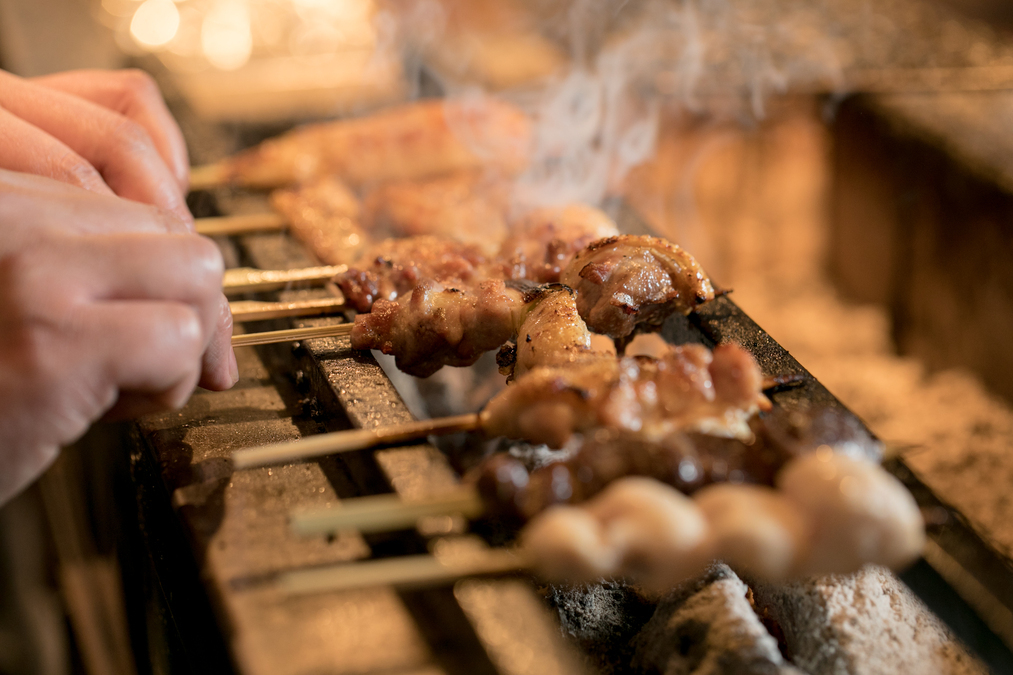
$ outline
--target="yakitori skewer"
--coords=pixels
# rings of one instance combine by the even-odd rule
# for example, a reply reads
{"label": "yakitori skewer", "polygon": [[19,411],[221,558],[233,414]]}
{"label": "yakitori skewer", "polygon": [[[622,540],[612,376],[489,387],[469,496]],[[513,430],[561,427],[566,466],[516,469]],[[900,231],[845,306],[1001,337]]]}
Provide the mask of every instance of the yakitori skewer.
{"label": "yakitori skewer", "polygon": [[755,578],[776,582],[812,574],[850,573],[869,563],[900,569],[916,559],[925,542],[924,525],[917,504],[901,483],[874,462],[823,446],[788,461],[770,485],[725,483],[709,485],[689,496],[673,486],[645,476],[627,476],[613,481],[587,501],[578,504],[556,505],[535,514],[520,531],[518,549],[464,548],[437,542],[432,557],[396,559],[299,572],[284,578],[283,587],[294,592],[346,589],[378,584],[398,586],[445,583],[464,575],[502,573],[525,567],[551,581],[592,582],[603,577],[626,578],[655,591],[664,591],[700,573],[711,560],[722,560]]}
{"label": "yakitori skewer", "polygon": [[290,302],[232,301],[230,307],[234,321],[238,322],[257,321],[290,317],[303,317],[318,316],[339,311],[345,309],[345,303],[343,298],[332,297]]}
{"label": "yakitori skewer", "polygon": [[512,105],[493,99],[476,100],[469,96],[468,100],[428,99],[397,105],[367,116],[299,127],[218,163],[191,169],[191,189],[205,189],[226,185],[267,188],[301,183],[318,176],[336,175],[355,187],[402,179],[418,179],[463,170],[491,169],[510,174],[522,172],[528,164],[532,126],[524,112]]}
{"label": "yakitori skewer", "polygon": [[350,333],[352,324],[347,323],[333,325],[309,327],[256,333],[233,335],[232,340],[232,347],[261,345],[295,341],[314,338],[337,337],[346,336]]}
{"label": "yakitori skewer", "polygon": [[228,163],[223,161],[211,164],[190,167],[189,188],[191,192],[196,191],[218,188],[228,184]]}
{"label": "yakitori skewer", "polygon": [[480,430],[489,435],[523,439],[557,448],[562,447],[574,433],[602,428],[616,428],[661,438],[675,431],[701,431],[717,435],[746,438],[752,435],[746,421],[769,401],[761,394],[762,379],[753,357],[736,345],[723,345],[711,352],[698,344],[675,347],[662,359],[634,358],[616,359],[609,354],[565,366],[538,368],[522,376],[514,384],[492,398],[482,413],[415,422],[378,429],[335,432],[278,444],[236,451],[232,459],[237,469],[283,463],[421,438],[430,435]]}
{"label": "yakitori skewer", "polygon": [[299,460],[405,442],[422,438],[432,434],[445,434],[476,430],[481,427],[480,414],[468,414],[432,420],[426,420],[376,429],[361,429],[311,436],[297,441],[274,444],[233,452],[233,467],[238,470],[291,462]]}
{"label": "yakitori skewer", "polygon": [[200,218],[195,220],[195,226],[197,233],[207,236],[218,236],[282,230],[287,224],[286,219],[279,214],[272,212],[265,212],[228,216]]}
{"label": "yakitori skewer", "polygon": [[415,588],[450,583],[462,578],[476,576],[492,576],[517,573],[531,566],[522,554],[508,549],[490,549],[482,552],[476,552],[462,559],[444,561],[433,555],[415,555],[355,563],[340,564],[326,567],[294,571],[281,574],[277,583],[284,592],[302,594],[356,589],[381,586],[392,586],[399,589]]}
{"label": "yakitori skewer", "polygon": [[237,294],[249,292],[262,292],[286,289],[309,285],[319,285],[346,271],[347,267],[343,265],[334,265],[282,270],[264,270],[246,267],[226,269],[223,280],[223,291],[227,294]]}
{"label": "yakitori skewer", "polygon": [[473,489],[463,488],[457,493],[417,502],[405,502],[396,494],[379,495],[343,500],[336,508],[297,513],[291,515],[290,526],[294,533],[305,536],[324,534],[346,530],[354,530],[364,534],[376,532],[383,532],[414,527],[421,519],[426,517],[459,514],[467,518],[475,518],[485,512],[487,506]]}
{"label": "yakitori skewer", "polygon": [[293,531],[304,536],[352,529],[370,533],[414,527],[423,517],[462,515],[471,519],[483,514],[502,516],[511,521],[526,522],[552,505],[581,503],[593,497],[613,482],[631,476],[651,477],[689,496],[710,485],[728,482],[772,486],[779,471],[791,460],[825,447],[838,447],[877,463],[882,457],[882,447],[859,424],[836,408],[819,408],[800,414],[778,409],[766,416],[752,419],[750,425],[754,437],[748,442],[696,433],[678,433],[662,439],[645,439],[633,433],[602,429],[585,435],[577,446],[570,446],[565,457],[533,469],[507,451],[493,454],[469,472],[465,488],[432,500],[404,501],[391,494],[342,501],[337,507],[292,513],[290,523]]}

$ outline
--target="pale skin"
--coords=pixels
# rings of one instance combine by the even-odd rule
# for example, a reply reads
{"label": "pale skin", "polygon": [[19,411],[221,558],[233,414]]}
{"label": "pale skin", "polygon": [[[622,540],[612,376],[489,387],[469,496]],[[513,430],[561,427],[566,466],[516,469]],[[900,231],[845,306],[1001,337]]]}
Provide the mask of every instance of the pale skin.
{"label": "pale skin", "polygon": [[61,447],[77,439],[98,419],[128,417],[183,406],[196,385],[215,390],[228,389],[239,379],[231,344],[232,320],[221,287],[223,262],[215,244],[193,233],[193,221],[184,204],[189,164],[182,136],[150,79],[136,72],[78,71],[28,81],[0,71],[0,416],[0,505],[26,486],[52,462]]}

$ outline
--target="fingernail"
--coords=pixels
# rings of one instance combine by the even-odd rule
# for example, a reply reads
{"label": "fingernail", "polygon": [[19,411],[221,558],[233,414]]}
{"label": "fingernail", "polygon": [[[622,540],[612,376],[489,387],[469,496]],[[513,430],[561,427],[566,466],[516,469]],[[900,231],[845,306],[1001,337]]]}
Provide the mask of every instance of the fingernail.
{"label": "fingernail", "polygon": [[229,349],[229,370],[231,378],[231,385],[235,385],[239,380],[239,369],[234,349]]}

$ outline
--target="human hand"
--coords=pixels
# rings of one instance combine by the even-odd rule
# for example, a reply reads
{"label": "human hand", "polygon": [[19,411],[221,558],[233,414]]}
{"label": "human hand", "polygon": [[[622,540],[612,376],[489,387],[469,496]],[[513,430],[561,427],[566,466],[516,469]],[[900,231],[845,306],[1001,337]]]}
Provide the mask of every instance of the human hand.
{"label": "human hand", "polygon": [[101,193],[112,194],[168,209],[192,226],[192,218],[185,204],[189,167],[186,147],[181,132],[167,109],[153,80],[139,70],[108,71],[82,69],[28,80],[0,71],[0,168],[44,176]]}
{"label": "human hand", "polygon": [[78,438],[92,422],[104,416],[131,416],[182,405],[198,382],[212,389],[227,389],[239,377],[230,343],[231,321],[221,295],[222,260],[215,244],[191,233],[177,217],[156,208],[90,192],[36,177],[0,171],[0,300],[0,503],[25,486],[50,463],[62,446]]}

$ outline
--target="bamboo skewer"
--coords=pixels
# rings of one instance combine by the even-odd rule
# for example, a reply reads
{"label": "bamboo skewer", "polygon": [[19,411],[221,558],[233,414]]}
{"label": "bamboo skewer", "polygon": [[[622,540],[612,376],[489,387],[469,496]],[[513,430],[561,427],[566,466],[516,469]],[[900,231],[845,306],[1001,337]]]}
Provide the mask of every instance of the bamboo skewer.
{"label": "bamboo skewer", "polygon": [[208,236],[217,236],[280,230],[287,226],[287,220],[279,214],[272,212],[228,216],[199,218],[195,220],[196,233]]}
{"label": "bamboo skewer", "polygon": [[345,303],[343,298],[320,298],[311,300],[292,302],[236,301],[229,303],[233,318],[236,322],[265,320],[279,318],[317,316],[345,309]]}
{"label": "bamboo skewer", "polygon": [[302,285],[320,284],[347,270],[347,265],[338,265],[280,270],[263,270],[246,267],[226,269],[223,280],[223,291],[227,294],[280,290]]}
{"label": "bamboo skewer", "polygon": [[232,339],[232,347],[261,345],[303,340],[304,339],[347,336],[351,333],[352,323],[339,324],[292,329],[234,335]]}
{"label": "bamboo skewer", "polygon": [[480,516],[485,510],[485,505],[477,493],[472,490],[462,490],[458,493],[441,498],[415,502],[405,502],[397,495],[380,495],[343,500],[337,508],[316,510],[293,514],[290,519],[290,528],[294,533],[304,536],[327,534],[344,530],[355,530],[363,534],[392,531],[414,527],[421,519],[428,517],[460,514],[469,519]]}
{"label": "bamboo skewer", "polygon": [[277,581],[284,592],[301,594],[359,589],[380,586],[392,586],[399,589],[426,587],[453,582],[464,577],[498,575],[520,572],[530,567],[530,563],[519,553],[506,549],[492,549],[479,555],[468,556],[467,560],[453,561],[442,561],[433,555],[414,555],[356,563],[334,565],[323,568],[293,571],[281,574]]}
{"label": "bamboo skewer", "polygon": [[228,168],[224,162],[190,167],[189,191],[194,191],[205,190],[223,186],[228,183]]}
{"label": "bamboo skewer", "polygon": [[233,465],[236,470],[279,464],[344,452],[363,450],[382,445],[388,445],[421,439],[433,434],[446,434],[480,429],[482,421],[480,414],[467,414],[432,420],[425,420],[376,429],[361,429],[316,435],[293,441],[240,450],[233,453]]}

